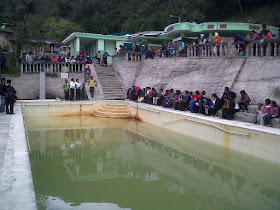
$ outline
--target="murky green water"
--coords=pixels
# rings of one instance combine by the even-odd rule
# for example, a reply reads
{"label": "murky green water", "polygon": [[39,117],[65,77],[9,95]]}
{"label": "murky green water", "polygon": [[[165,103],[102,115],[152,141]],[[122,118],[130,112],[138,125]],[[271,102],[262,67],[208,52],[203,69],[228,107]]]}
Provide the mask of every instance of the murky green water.
{"label": "murky green water", "polygon": [[176,133],[134,120],[106,119],[91,117],[63,117],[59,118],[27,118],[26,122],[30,139],[32,151],[31,164],[38,209],[118,209],[122,208],[143,210],[148,209],[263,209],[280,209],[280,166],[272,163],[236,152]]}

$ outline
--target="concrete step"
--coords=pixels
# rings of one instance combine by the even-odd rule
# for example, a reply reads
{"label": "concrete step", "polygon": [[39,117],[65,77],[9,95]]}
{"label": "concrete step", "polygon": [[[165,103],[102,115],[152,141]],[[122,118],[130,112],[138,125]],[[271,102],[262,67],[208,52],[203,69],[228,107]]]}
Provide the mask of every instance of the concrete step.
{"label": "concrete step", "polygon": [[127,118],[131,117],[130,111],[129,110],[127,104],[121,103],[113,103],[115,102],[108,104],[102,107],[103,108],[99,110],[92,113],[92,115],[100,117],[109,118]]}

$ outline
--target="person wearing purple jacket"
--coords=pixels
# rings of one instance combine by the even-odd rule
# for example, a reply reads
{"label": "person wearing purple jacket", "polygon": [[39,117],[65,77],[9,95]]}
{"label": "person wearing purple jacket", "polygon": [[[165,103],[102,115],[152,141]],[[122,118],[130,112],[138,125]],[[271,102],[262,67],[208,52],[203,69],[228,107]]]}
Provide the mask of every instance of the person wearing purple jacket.
{"label": "person wearing purple jacket", "polygon": [[273,102],[272,100],[271,104],[270,113],[266,114],[264,117],[264,121],[265,125],[271,127],[271,122],[273,118],[277,118],[279,115],[279,108],[274,100]]}

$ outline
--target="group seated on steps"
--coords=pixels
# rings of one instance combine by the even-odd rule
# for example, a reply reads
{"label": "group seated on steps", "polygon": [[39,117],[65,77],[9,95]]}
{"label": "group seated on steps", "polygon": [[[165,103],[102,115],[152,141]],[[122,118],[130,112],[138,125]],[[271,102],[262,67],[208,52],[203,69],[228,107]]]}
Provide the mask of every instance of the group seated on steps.
{"label": "group seated on steps", "polygon": [[214,92],[209,99],[204,91],[201,92],[197,91],[193,92],[187,91],[182,92],[178,90],[174,91],[173,89],[167,90],[164,92],[162,88],[158,91],[153,88],[147,87],[142,89],[136,86],[134,86],[127,90],[127,99],[137,102],[151,104],[173,109],[178,110],[207,115],[208,116],[217,116],[224,119],[241,121],[264,125],[266,126],[280,128],[279,109],[275,101],[270,101],[270,99],[265,100],[266,104],[261,103],[261,102],[256,105],[252,104],[249,95],[244,90],[240,91],[240,99],[236,100],[236,94],[227,87],[225,87],[222,97],[220,99]]}

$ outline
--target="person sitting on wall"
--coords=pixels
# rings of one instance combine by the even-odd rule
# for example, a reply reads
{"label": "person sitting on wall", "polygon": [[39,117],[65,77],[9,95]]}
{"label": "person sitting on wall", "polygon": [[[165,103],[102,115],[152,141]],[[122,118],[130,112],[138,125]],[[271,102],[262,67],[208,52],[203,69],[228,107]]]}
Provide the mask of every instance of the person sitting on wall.
{"label": "person sitting on wall", "polygon": [[146,87],[146,91],[144,99],[144,103],[152,104],[152,89],[150,87]]}
{"label": "person sitting on wall", "polygon": [[188,96],[188,91],[184,91],[184,92],[180,94],[179,99],[180,100],[179,105],[179,109],[182,111],[186,111],[188,106],[188,101],[189,103],[188,99],[189,95]]}
{"label": "person sitting on wall", "polygon": [[169,105],[168,99],[171,93],[170,90],[166,90],[166,91],[164,95],[164,99],[162,105],[164,107],[168,107]]}
{"label": "person sitting on wall", "polygon": [[86,64],[86,60],[84,56],[81,56],[80,58],[80,62],[84,62],[82,63]]}
{"label": "person sitting on wall", "polygon": [[156,98],[155,105],[157,105],[161,106],[164,99],[164,93],[162,88],[160,89],[159,90],[158,94]]}
{"label": "person sitting on wall", "polygon": [[193,92],[191,91],[189,91],[188,96],[188,100],[189,102],[187,106],[187,111],[190,111],[190,105],[194,97]]}
{"label": "person sitting on wall", "polygon": [[234,107],[235,107],[235,103],[234,99],[231,98],[231,96],[228,96],[224,98],[224,102],[225,101],[223,106],[222,113],[222,118],[225,119],[229,120],[233,120],[235,112]]}
{"label": "person sitting on wall", "polygon": [[[237,36],[236,34],[233,38],[234,42],[246,42],[246,41],[242,36],[238,34]],[[245,46],[247,45],[243,44],[240,44],[239,47],[239,52],[238,52],[240,55],[245,52]],[[238,49],[238,45],[236,43],[235,48]]]}
{"label": "person sitting on wall", "polygon": [[[223,42],[221,38],[217,32],[216,31],[213,37],[213,41],[211,42],[216,43],[222,43]],[[216,47],[217,56],[221,55],[220,54],[220,46],[219,45],[214,47]]]}
{"label": "person sitting on wall", "polygon": [[143,89],[138,90],[140,91],[140,93],[138,98],[138,102],[143,102],[145,98],[146,91],[144,87]]}
{"label": "person sitting on wall", "polygon": [[52,61],[53,62],[58,62],[57,58],[55,57],[57,56],[53,56]]}
{"label": "person sitting on wall", "polygon": [[212,102],[209,107],[209,112],[208,112],[210,116],[216,116],[217,112],[221,107],[221,100],[214,92],[212,95]]}
{"label": "person sitting on wall", "polygon": [[255,123],[256,124],[258,124],[260,120],[259,121],[259,117],[263,112],[263,106],[262,108],[263,104],[264,103],[259,102],[258,104],[257,102],[257,107],[256,111],[257,117]]}
{"label": "person sitting on wall", "polygon": [[51,62],[51,60],[49,56],[46,56],[45,61],[46,62]]}
{"label": "person sitting on wall", "polygon": [[198,113],[203,114],[205,113],[205,109],[202,108],[204,107],[206,100],[207,102],[206,98],[207,100],[206,93],[207,92],[203,91],[202,90],[201,95],[199,99],[199,109]]}
{"label": "person sitting on wall", "polygon": [[152,95],[151,93],[152,99],[152,104],[156,104],[156,99],[158,94],[156,90],[154,89],[156,88],[152,88]]}
{"label": "person sitting on wall", "polygon": [[180,90],[176,90],[175,97],[173,104],[173,107],[175,110],[179,110],[180,108],[180,106],[182,99],[183,96]]}
{"label": "person sitting on wall", "polygon": [[265,125],[271,127],[271,125],[272,127],[271,122],[273,118],[277,118],[279,115],[279,108],[276,103],[275,101],[271,101],[271,106],[270,113],[269,113],[264,116],[264,123]]}
{"label": "person sitting on wall", "polygon": [[[261,30],[260,35],[259,48],[260,46],[259,51],[260,53],[262,49],[263,51],[263,55],[266,56],[266,48],[267,44],[266,42],[267,40],[271,40],[273,37],[272,38],[272,33],[268,30],[266,25],[264,23],[262,26],[262,32]],[[272,46],[272,49],[274,49],[274,46]]]}
{"label": "person sitting on wall", "polygon": [[170,94],[167,98],[168,102],[168,106],[169,108],[173,107],[176,95],[176,94],[173,89],[170,89]]}
{"label": "person sitting on wall", "polygon": [[263,112],[259,111],[258,113],[257,120],[257,124],[264,125],[265,125],[264,119],[265,115],[270,114],[271,112],[271,101],[270,99],[266,99],[265,102],[264,110]]}
{"label": "person sitting on wall", "polygon": [[193,113],[197,113],[199,110],[199,100],[201,96],[202,95],[198,92],[200,91],[195,91],[195,93],[194,97],[193,97],[191,102],[190,105],[190,111]]}
{"label": "person sitting on wall", "polygon": [[132,87],[131,96],[131,100],[135,101],[138,100],[138,97],[140,93],[140,88],[138,86],[134,86]]}
{"label": "person sitting on wall", "polygon": [[76,60],[73,55],[70,59],[70,63],[75,63],[76,61]]}
{"label": "person sitting on wall", "polygon": [[[251,34],[249,41],[258,41],[259,39],[259,34],[255,31],[253,30],[252,29]],[[254,44],[249,45],[250,49],[249,50],[250,53],[253,45],[253,55],[256,56],[256,45]]]}
{"label": "person sitting on wall", "polygon": [[65,58],[61,55],[60,54],[57,60],[59,62],[64,62],[65,60]]}
{"label": "person sitting on wall", "polygon": [[76,56],[76,62],[80,62],[81,60],[80,56]]}
{"label": "person sitting on wall", "polygon": [[224,92],[221,98],[222,107],[224,103],[224,99],[227,97],[231,97],[231,96],[236,94],[232,92],[231,92],[229,88],[230,87],[225,87],[224,90]]}
{"label": "person sitting on wall", "polygon": [[245,90],[241,90],[240,92],[241,96],[241,100],[239,100],[238,104],[239,102],[240,111],[244,112],[244,111],[248,112],[248,108],[247,106],[251,104],[251,100],[247,93],[246,94]]}

